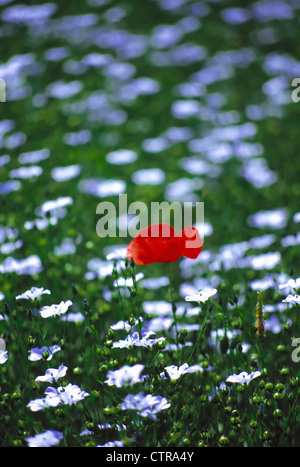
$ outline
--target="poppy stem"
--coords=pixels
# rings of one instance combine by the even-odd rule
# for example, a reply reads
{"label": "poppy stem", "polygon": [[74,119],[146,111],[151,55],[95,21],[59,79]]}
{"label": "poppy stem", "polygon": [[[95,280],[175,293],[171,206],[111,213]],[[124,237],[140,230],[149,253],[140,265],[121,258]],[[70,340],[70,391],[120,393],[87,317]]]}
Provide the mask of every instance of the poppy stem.
{"label": "poppy stem", "polygon": [[176,343],[177,349],[178,351],[178,331],[177,324],[176,309],[176,305],[174,301],[174,293],[173,278],[173,274],[171,262],[168,262],[168,268],[169,282],[169,286],[170,302],[172,307],[173,319],[173,324],[175,327],[176,339]]}

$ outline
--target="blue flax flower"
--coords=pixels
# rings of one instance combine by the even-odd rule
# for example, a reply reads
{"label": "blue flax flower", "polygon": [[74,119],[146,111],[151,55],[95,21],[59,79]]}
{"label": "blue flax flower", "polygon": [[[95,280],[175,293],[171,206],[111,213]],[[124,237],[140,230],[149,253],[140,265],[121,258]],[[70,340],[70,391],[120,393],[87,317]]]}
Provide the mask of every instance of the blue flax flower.
{"label": "blue flax flower", "polygon": [[41,399],[37,399],[30,401],[26,406],[32,410],[30,411],[36,412],[44,409],[50,407],[57,407],[59,404],[72,405],[82,400],[90,394],[82,390],[76,385],[70,383],[65,387],[58,387],[57,389],[49,386],[45,391],[45,397]]}
{"label": "blue flax flower", "polygon": [[230,375],[226,380],[226,382],[232,383],[247,384],[253,379],[261,375],[261,372],[259,371],[252,371],[249,375],[245,370],[237,375],[235,374]]}
{"label": "blue flax flower", "polygon": [[64,435],[60,432],[55,430],[47,430],[43,433],[37,434],[34,436],[26,438],[29,447],[51,447],[55,446],[60,442]]}
{"label": "blue flax flower", "polygon": [[47,369],[44,376],[38,376],[35,380],[35,381],[48,382],[52,383],[54,379],[56,381],[60,378],[66,375],[66,374],[68,367],[61,365],[60,365],[58,369],[52,368]]}
{"label": "blue flax flower", "polygon": [[145,366],[141,364],[137,364],[132,367],[125,365],[119,369],[115,370],[108,371],[107,377],[108,379],[104,382],[110,386],[115,385],[113,386],[120,387],[134,384],[138,382],[143,382],[147,376],[140,376]]}
{"label": "blue flax flower", "polygon": [[147,417],[153,420],[157,420],[156,414],[165,409],[169,408],[171,404],[167,400],[167,399],[161,396],[154,396],[150,394],[144,395],[143,392],[135,395],[131,394],[127,395],[121,405],[121,410],[128,410],[126,409],[136,410],[139,415],[143,417]]}
{"label": "blue flax flower", "polygon": [[114,348],[129,348],[134,346],[143,347],[151,347],[155,345],[155,344],[159,342],[163,342],[166,338],[162,337],[155,339],[149,337],[155,334],[153,331],[147,331],[143,328],[142,327],[141,334],[141,339],[139,333],[140,332],[132,332],[134,333],[128,335],[125,340],[120,340],[116,342],[114,342],[113,347]]}
{"label": "blue flax flower", "polygon": [[31,361],[37,361],[46,358],[48,361],[52,359],[54,353],[61,350],[62,349],[58,345],[54,345],[49,347],[45,346],[44,346],[40,348],[34,348],[30,349],[28,359]]}

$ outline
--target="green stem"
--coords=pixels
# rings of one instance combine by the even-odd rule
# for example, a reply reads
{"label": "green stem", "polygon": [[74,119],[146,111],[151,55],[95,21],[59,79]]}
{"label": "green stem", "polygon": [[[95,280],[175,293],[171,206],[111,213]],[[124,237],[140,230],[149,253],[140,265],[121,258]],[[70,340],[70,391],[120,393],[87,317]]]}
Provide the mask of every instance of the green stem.
{"label": "green stem", "polygon": [[172,309],[173,319],[173,325],[175,326],[176,340],[177,352],[178,350],[178,343],[179,345],[178,338],[178,332],[176,310],[176,306],[174,300],[174,295],[173,276],[171,262],[168,262],[168,267],[169,283],[169,287],[170,301]]}
{"label": "green stem", "polygon": [[206,312],[206,314],[202,323],[201,329],[199,330],[196,341],[192,350],[189,357],[188,356],[187,362],[188,364],[191,359],[196,349],[198,343],[200,339],[201,338],[206,325],[207,320],[210,313],[210,309],[208,308]]}

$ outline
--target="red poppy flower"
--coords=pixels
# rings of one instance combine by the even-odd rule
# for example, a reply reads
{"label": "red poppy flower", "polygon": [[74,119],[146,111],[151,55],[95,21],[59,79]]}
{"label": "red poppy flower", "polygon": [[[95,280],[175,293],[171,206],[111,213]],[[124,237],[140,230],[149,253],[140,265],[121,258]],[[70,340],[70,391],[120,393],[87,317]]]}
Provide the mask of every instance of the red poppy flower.
{"label": "red poppy flower", "polygon": [[130,243],[127,248],[127,257],[130,261],[131,257],[136,264],[143,265],[157,262],[161,263],[168,262],[174,262],[178,260],[180,256],[184,256],[193,259],[197,258],[201,251],[203,243],[197,229],[193,227],[186,227],[181,233],[177,235],[173,227],[167,224],[155,224],[141,230],[135,238]]}

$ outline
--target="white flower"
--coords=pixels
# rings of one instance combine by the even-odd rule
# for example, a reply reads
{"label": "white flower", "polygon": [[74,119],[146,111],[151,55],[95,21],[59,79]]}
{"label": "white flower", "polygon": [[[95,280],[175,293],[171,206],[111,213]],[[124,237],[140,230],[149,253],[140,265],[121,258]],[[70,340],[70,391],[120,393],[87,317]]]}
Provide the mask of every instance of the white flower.
{"label": "white flower", "polygon": [[61,349],[62,348],[57,345],[53,345],[55,346],[49,346],[51,347],[44,346],[40,348],[33,348],[29,351],[29,355],[28,359],[31,361],[37,361],[42,359],[47,356],[48,361],[52,359],[54,353],[61,350]]}
{"label": "white flower", "polygon": [[28,290],[22,294],[17,296],[16,298],[17,300],[22,299],[34,300],[44,294],[51,294],[51,293],[48,289],[44,290],[43,286],[42,288],[33,287],[29,290]]}
{"label": "white flower", "polygon": [[217,293],[217,289],[213,289],[209,288],[194,294],[186,296],[185,299],[187,301],[202,302],[206,302],[209,298]]}
{"label": "white flower", "polygon": [[226,380],[226,382],[244,384],[249,384],[250,381],[255,378],[261,375],[261,372],[259,371],[253,371],[249,374],[245,371],[244,371],[237,375],[235,374],[229,376]]}
{"label": "white flower", "polygon": [[46,430],[45,432],[38,434],[34,435],[36,436],[26,438],[29,447],[50,447],[55,446],[63,439],[63,435],[61,432],[54,430]]}
{"label": "white flower", "polygon": [[121,368],[116,370],[112,370],[108,372],[107,377],[108,378],[105,382],[110,386],[115,385],[116,387],[120,387],[134,384],[138,382],[143,382],[146,376],[140,376],[145,366],[141,364],[137,364],[131,367],[126,365]]}
{"label": "white flower", "polygon": [[188,373],[201,372],[203,371],[203,368],[199,365],[192,365],[190,368],[188,364],[189,363],[185,363],[179,367],[175,366],[177,365],[172,365],[165,367],[165,369],[169,375],[170,379],[173,380],[177,380],[181,376]]}
{"label": "white flower", "polygon": [[62,365],[57,369],[51,368],[47,369],[44,376],[38,376],[35,380],[35,381],[48,382],[53,382],[53,380],[57,381],[60,378],[66,375],[66,374],[68,367]]}
{"label": "white flower", "polygon": [[73,305],[72,301],[68,300],[67,302],[63,302],[63,300],[60,304],[56,304],[49,306],[44,306],[40,311],[40,313],[43,318],[47,318],[53,316],[60,315],[66,313],[66,312],[71,305]]}
{"label": "white flower", "polygon": [[281,301],[285,303],[290,303],[294,305],[297,304],[299,304],[300,306],[300,295],[293,295],[289,294],[284,300]]}

